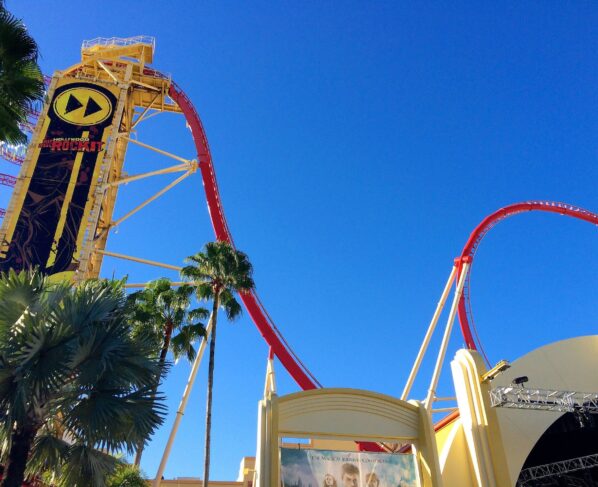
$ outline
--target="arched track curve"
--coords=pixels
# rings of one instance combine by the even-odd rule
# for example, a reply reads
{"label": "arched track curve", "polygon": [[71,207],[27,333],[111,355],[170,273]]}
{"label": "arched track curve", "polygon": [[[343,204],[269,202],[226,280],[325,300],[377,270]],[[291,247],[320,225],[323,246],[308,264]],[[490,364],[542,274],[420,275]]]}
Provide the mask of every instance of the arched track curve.
{"label": "arched track curve", "polygon": [[[217,240],[224,241],[234,244],[231,232],[228,227],[220,197],[207,137],[200,118],[191,101],[184,92],[172,79],[168,95],[180,108],[191,131],[193,140],[196,148],[198,165],[200,169],[211,221]],[[300,387],[304,390],[308,390],[323,387],[320,383],[301,361],[288,344],[267,312],[256,293],[253,291],[249,293],[242,293],[241,298],[251,318],[271,350]],[[372,442],[358,442],[358,448],[363,451],[384,451],[380,445]],[[160,77],[165,77],[162,73],[146,67],[143,73]]]}
{"label": "arched track curve", "polygon": [[[532,211],[538,211],[561,214],[598,225],[598,215],[586,209],[563,203],[544,201],[530,201],[517,203],[501,208],[485,218],[474,230],[467,241],[457,262],[459,268],[458,277],[461,273],[461,266],[463,262],[472,262],[476,251],[481,241],[491,228],[504,219],[523,212]],[[472,331],[470,320],[471,314],[468,275],[467,282],[459,302],[458,311],[459,321],[466,345],[469,349],[478,350]]]}
{"label": "arched track curve", "polygon": [[[198,114],[189,98],[175,83],[171,82],[169,93],[170,98],[179,106],[191,130],[197,153],[198,163],[201,173],[211,221],[217,240],[233,243],[232,235],[228,227],[219,193],[211,155],[206,135]],[[322,386],[292,351],[268,314],[255,292],[241,294],[241,298],[250,316],[267,343],[289,373],[304,391]],[[153,74],[160,74],[152,71]]]}
{"label": "arched track curve", "polygon": [[[211,221],[217,239],[234,244],[233,239],[227,223],[220,197],[208,141],[200,118],[192,103],[182,89],[172,81],[168,94],[180,108],[191,130],[196,150]],[[241,298],[251,318],[267,343],[289,373],[301,388],[306,390],[322,387],[315,377],[292,351],[282,336],[255,292],[242,294]],[[598,224],[598,215],[584,209],[567,204],[541,201],[533,201],[514,204],[502,208],[485,218],[471,234],[458,260],[459,274],[462,262],[471,261],[480,242],[489,230],[500,221],[510,216],[527,211],[541,211],[561,214]],[[469,349],[477,349],[467,317],[466,304],[470,302],[468,292],[461,297],[458,309],[462,332]],[[367,442],[359,442],[360,450],[383,451],[378,444]],[[146,69],[159,76],[158,72]]]}

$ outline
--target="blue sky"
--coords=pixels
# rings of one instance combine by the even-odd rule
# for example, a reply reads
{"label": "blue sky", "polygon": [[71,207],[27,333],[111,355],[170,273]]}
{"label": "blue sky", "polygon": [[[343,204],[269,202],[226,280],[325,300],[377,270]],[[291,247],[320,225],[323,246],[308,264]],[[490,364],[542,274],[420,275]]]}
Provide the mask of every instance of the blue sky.
{"label": "blue sky", "polygon": [[[48,74],[78,62],[81,41],[95,37],[151,35],[158,39],[154,67],[172,74],[194,102],[208,134],[226,214],[237,246],[248,253],[254,264],[258,293],[288,341],[324,385],[363,388],[399,396],[453,261],[472,230],[484,216],[506,204],[531,199],[562,201],[598,211],[598,88],[598,6],[591,2],[452,2],[289,2],[101,1],[76,9],[71,1],[7,0],[7,7],[23,19],[40,44],[42,69]],[[479,248],[472,276],[472,303],[481,338],[491,361],[513,359],[538,346],[559,339],[595,332],[598,313],[598,267],[596,227],[559,216],[533,213],[516,216],[493,229]],[[246,314],[237,323],[221,325],[217,351],[212,478],[235,479],[242,455],[254,455],[257,403],[262,391],[268,349]],[[110,235],[107,249],[176,264],[213,238],[200,179],[197,174]],[[202,367],[165,477],[202,475],[206,369]],[[139,128],[138,139],[191,158],[194,154],[190,134],[179,116],[160,115]],[[123,188],[117,200],[117,217],[172,179],[167,177]],[[143,281],[171,273],[106,258],[103,275],[129,275],[131,281]],[[131,147],[125,168],[131,174],[165,166],[169,161]],[[165,383],[171,414],[176,410],[190,367],[181,361]],[[154,475],[173,414],[145,452],[143,469]],[[412,397],[424,397],[433,361],[428,358]],[[298,390],[278,363],[279,393]],[[450,371],[447,365],[440,394],[451,395]],[[463,343],[456,329],[448,357]],[[1,171],[15,173],[7,162]],[[0,203],[10,194],[5,188]]]}

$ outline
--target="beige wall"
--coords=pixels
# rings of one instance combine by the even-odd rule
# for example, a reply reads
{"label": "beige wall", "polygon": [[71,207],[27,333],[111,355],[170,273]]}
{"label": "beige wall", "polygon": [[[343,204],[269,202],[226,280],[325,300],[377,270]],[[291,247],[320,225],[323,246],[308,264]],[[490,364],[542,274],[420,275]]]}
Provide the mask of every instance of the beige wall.
{"label": "beige wall", "polygon": [[[598,334],[560,341],[539,348],[512,362],[511,368],[500,374],[489,384],[480,384],[479,378],[485,370],[473,352],[460,350],[453,362],[453,372],[458,376],[457,364],[469,365],[462,370],[470,383],[470,389],[459,388],[467,392],[467,400],[471,402],[471,396],[478,398],[470,404],[467,426],[460,417],[436,433],[435,439],[438,449],[438,460],[444,485],[450,487],[471,487],[495,485],[502,487],[514,486],[522,466],[533,447],[546,430],[562,413],[487,407],[488,386],[492,388],[509,385],[514,378],[523,375],[530,377],[526,387],[534,388],[591,392],[598,392]],[[242,460],[237,482],[213,482],[214,487],[251,487],[255,458],[247,457]],[[301,444],[301,447],[336,450],[352,450],[356,448],[354,441],[331,439],[314,439],[309,445]],[[322,414],[314,410],[309,419],[317,431],[330,427],[338,417]],[[202,487],[202,481],[195,479],[163,480],[163,487]],[[364,391],[341,391],[368,401],[382,400],[382,396]],[[482,440],[487,442],[488,454],[483,462],[484,453],[472,454],[472,448],[482,451],[479,446]],[[504,443],[504,460],[501,468],[494,449]],[[497,471],[492,472],[492,467],[500,469],[499,477],[507,473],[507,481],[496,480]],[[480,466],[484,462],[489,474],[485,477],[480,474]],[[314,396],[304,404],[307,411],[312,407]],[[300,393],[299,397],[326,394],[322,391],[309,394]],[[340,432],[344,432],[348,423],[341,421]],[[340,391],[328,391],[332,396]],[[301,425],[297,425],[297,431],[302,432]],[[395,401],[387,398],[389,404]]]}
{"label": "beige wall", "polygon": [[[200,480],[194,479],[177,479],[173,480],[164,480],[160,483],[162,487],[202,487],[204,483]],[[245,485],[241,482],[212,481],[210,479],[209,485],[213,485],[215,487],[242,487]]]}
{"label": "beige wall", "polygon": [[312,439],[307,443],[291,443],[283,442],[281,446],[287,448],[295,448],[297,449],[306,448],[322,450],[351,451],[358,451],[357,445],[356,441],[337,440],[319,439]]}
{"label": "beige wall", "polygon": [[467,487],[475,485],[472,474],[473,470],[466,440],[461,419],[457,419],[446,426],[436,435],[439,454],[439,461],[444,485],[450,487],[452,486]]}
{"label": "beige wall", "polygon": [[[587,392],[598,392],[598,335],[573,338],[549,344],[532,351],[511,363],[511,367],[500,374],[488,384],[481,384],[478,379],[484,371],[480,361],[475,352],[463,350],[458,351],[452,365],[456,389],[462,416],[436,433],[442,477],[445,485],[459,487],[515,486],[520,471],[528,455],[543,434],[563,413],[545,411],[487,407],[488,389],[510,385],[514,378],[524,376],[529,378],[526,388]],[[504,475],[506,470],[505,480],[496,479],[496,475]],[[499,452],[504,459],[504,463],[496,457]]]}
{"label": "beige wall", "polygon": [[[216,487],[252,487],[253,481],[255,462],[255,457],[243,457],[240,464],[237,481],[214,481],[210,480],[209,485]],[[188,478],[182,477],[175,479],[166,479],[161,481],[161,487],[203,487],[203,482],[199,478]]]}
{"label": "beige wall", "polygon": [[[508,369],[492,381],[492,387],[508,386],[515,377],[528,376],[529,380],[525,387],[533,388],[588,392],[598,392],[598,335],[574,338],[552,343],[539,348],[514,361]],[[507,463],[512,484],[513,486],[527,457],[536,443],[549,426],[564,413],[555,412],[497,408],[498,421],[506,448]]]}

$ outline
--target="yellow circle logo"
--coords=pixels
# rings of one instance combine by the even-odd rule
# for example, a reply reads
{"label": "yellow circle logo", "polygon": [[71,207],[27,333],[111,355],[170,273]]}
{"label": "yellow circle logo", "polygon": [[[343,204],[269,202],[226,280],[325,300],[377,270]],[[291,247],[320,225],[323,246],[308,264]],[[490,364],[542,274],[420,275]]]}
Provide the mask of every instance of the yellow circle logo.
{"label": "yellow circle logo", "polygon": [[84,87],[78,87],[66,90],[58,95],[53,104],[54,111],[59,118],[71,124],[78,125],[95,125],[105,121],[112,113],[112,104],[110,100],[106,95],[95,89]]}

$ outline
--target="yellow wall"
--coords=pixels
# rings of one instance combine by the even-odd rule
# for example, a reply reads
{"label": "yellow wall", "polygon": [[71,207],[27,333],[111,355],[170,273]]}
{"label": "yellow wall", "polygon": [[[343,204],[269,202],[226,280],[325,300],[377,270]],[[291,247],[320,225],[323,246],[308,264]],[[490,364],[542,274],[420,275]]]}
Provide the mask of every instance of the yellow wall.
{"label": "yellow wall", "polygon": [[[511,367],[486,384],[480,380],[486,369],[476,352],[465,350],[458,351],[452,364],[457,396],[462,415],[436,433],[434,438],[437,451],[442,485],[449,487],[514,487],[522,466],[534,446],[546,430],[562,413],[489,407],[489,389],[509,385],[514,378],[524,375],[530,377],[526,387],[531,388],[593,392],[598,391],[598,374],[593,372],[598,369],[598,334],[560,341],[539,348],[512,362]],[[368,404],[384,401],[390,412],[395,403],[404,414],[415,412],[419,407],[417,403],[409,405],[392,398],[364,391],[330,389],[302,393],[275,399],[300,404],[301,408],[293,411],[294,416],[290,418],[283,408],[280,426],[290,435],[310,431],[344,433],[350,422],[322,406],[326,414],[320,414],[314,404],[343,393],[356,404],[355,409],[369,424],[351,425],[353,435],[360,436],[367,431],[380,430],[374,436],[383,436],[380,418],[371,418],[365,414]],[[300,447],[349,451],[357,449],[354,441],[331,439],[314,439]],[[214,482],[214,487],[247,487],[253,477],[254,459],[248,457],[242,462],[239,479],[244,482]],[[161,482],[164,487],[201,487],[201,481],[180,479]],[[415,443],[422,445],[421,435],[426,426],[408,421],[408,430],[416,431]],[[437,487],[438,482],[431,483],[429,476],[425,484]],[[276,414],[266,423],[279,422]],[[431,460],[434,456],[429,448],[426,453]],[[278,451],[278,445],[273,436],[272,441]],[[264,422],[262,434],[268,429]],[[398,430],[404,430],[406,424],[402,424]]]}
{"label": "yellow wall", "polygon": [[460,419],[456,419],[437,433],[436,437],[439,454],[439,460],[444,486],[452,486],[467,487],[475,485],[472,475],[472,465],[462,424]]}

